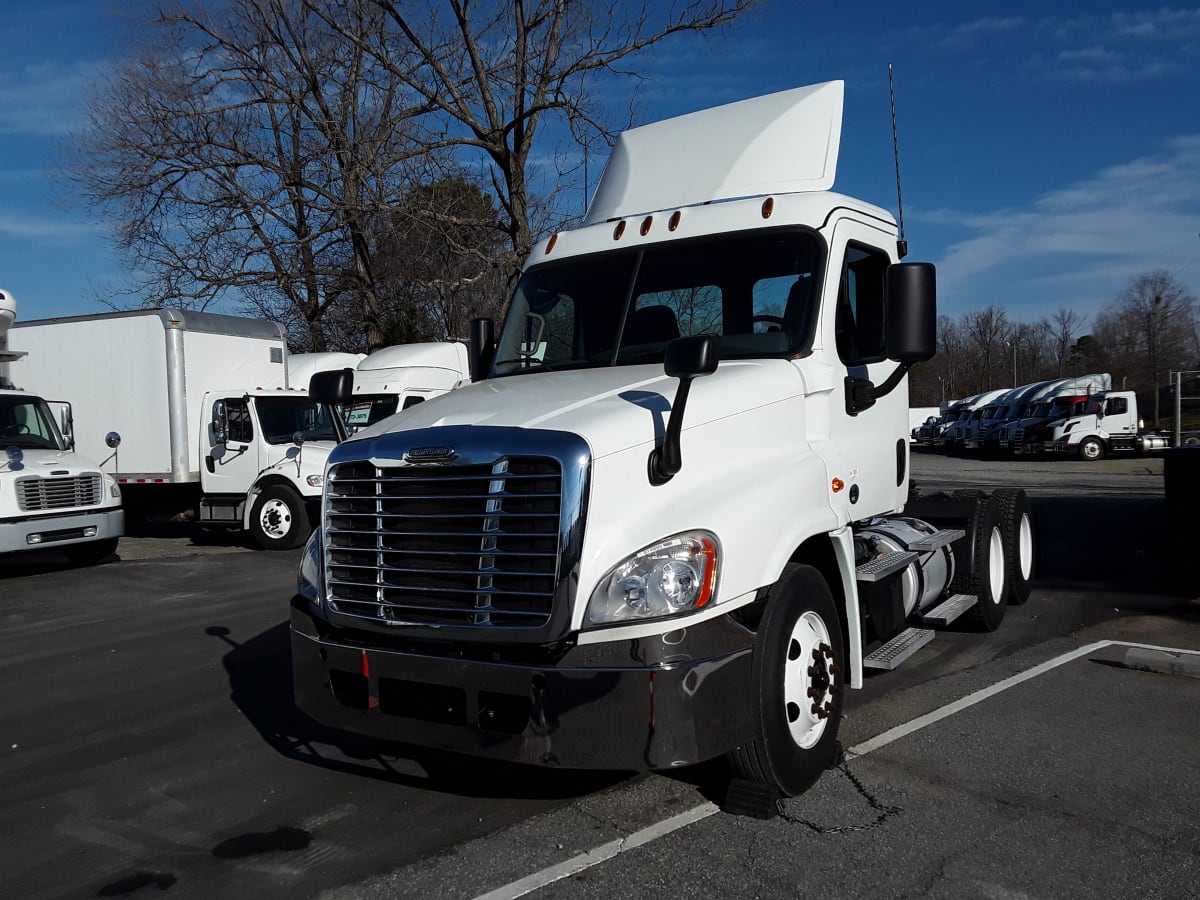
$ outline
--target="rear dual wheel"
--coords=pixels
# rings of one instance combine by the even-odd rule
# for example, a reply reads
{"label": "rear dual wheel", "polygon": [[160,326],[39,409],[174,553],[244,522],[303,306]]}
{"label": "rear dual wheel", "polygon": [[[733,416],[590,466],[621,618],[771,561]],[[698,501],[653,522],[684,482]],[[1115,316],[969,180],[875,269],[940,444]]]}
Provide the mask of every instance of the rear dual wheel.
{"label": "rear dual wheel", "polygon": [[1014,605],[1023,605],[1031,594],[1031,583],[1035,561],[1034,527],[1031,504],[1023,490],[1006,488],[996,490],[992,495],[992,503],[998,508],[1004,533],[1004,546],[1008,588],[1007,602]]}

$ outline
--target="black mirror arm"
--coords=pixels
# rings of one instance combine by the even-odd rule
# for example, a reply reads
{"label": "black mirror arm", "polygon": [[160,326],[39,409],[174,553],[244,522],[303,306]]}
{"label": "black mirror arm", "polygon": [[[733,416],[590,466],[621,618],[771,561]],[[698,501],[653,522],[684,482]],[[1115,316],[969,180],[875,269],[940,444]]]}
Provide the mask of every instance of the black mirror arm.
{"label": "black mirror arm", "polygon": [[848,375],[845,380],[845,398],[847,415],[853,416],[872,407],[877,400],[891,393],[898,385],[914,364],[913,362],[901,362],[882,384],[876,386],[870,380]]}
{"label": "black mirror arm", "polygon": [[693,376],[682,377],[671,409],[663,444],[651,451],[648,463],[650,484],[656,486],[664,484],[682,469],[681,448],[681,433],[685,407]]}

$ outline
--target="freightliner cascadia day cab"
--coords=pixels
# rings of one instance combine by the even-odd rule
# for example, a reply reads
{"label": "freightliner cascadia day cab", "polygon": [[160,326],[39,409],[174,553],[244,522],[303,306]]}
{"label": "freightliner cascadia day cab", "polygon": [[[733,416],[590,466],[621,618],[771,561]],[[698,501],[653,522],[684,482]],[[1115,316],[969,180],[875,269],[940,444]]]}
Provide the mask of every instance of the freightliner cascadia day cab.
{"label": "freightliner cascadia day cab", "polygon": [[[982,630],[997,627],[1008,603],[1025,599],[1033,563],[1032,524],[1023,492],[909,500],[907,368],[933,355],[936,314],[932,265],[901,263],[896,222],[886,210],[831,192],[840,137],[844,85],[834,81],[741,102],[628,131],[618,139],[582,227],[553,235],[534,246],[495,341],[482,319],[472,325],[472,383],[359,432],[330,455],[320,527],[305,548],[290,616],[297,706],[322,723],[384,739],[545,766],[665,770],[725,755],[738,775],[781,795],[804,791],[833,760],[845,688],[862,686],[866,666],[891,668],[933,636],[932,627],[966,612]],[[351,372],[315,376],[313,396],[346,397]]]}
{"label": "freightliner cascadia day cab", "polygon": [[308,385],[313,373],[350,368],[354,370],[352,398],[342,406],[343,418],[351,433],[455,388],[470,378],[467,347],[460,341],[421,342],[385,347],[369,355],[331,352],[289,355],[289,380],[294,385]]}
{"label": "freightliner cascadia day cab", "polygon": [[[13,330],[11,343],[29,351],[29,384],[42,392],[71,401],[82,451],[95,458],[124,487],[129,508],[194,511],[205,526],[246,530],[263,549],[290,549],[304,544],[317,517],[326,456],[346,432],[334,406],[311,401],[305,389],[288,389],[285,336],[280,325],[262,320],[181,310],[157,309],[20,322]],[[105,435],[120,434],[119,443]]]}
{"label": "freightliner cascadia day cab", "polygon": [[[60,550],[75,565],[92,565],[114,554],[124,529],[122,495],[117,483],[86,455],[75,452],[70,405],[59,402],[51,404],[36,394],[16,387],[12,371],[29,363],[26,352],[8,348],[8,337],[18,309],[11,293],[0,290],[0,557],[13,552],[51,548]],[[61,368],[73,365],[71,358],[57,353],[51,362]]]}

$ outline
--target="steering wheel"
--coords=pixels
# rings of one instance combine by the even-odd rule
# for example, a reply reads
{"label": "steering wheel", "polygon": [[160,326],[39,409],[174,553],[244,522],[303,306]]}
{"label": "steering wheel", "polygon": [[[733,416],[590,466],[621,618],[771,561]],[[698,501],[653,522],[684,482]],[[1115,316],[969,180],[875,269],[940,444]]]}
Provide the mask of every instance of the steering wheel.
{"label": "steering wheel", "polygon": [[14,436],[22,434],[29,434],[30,430],[28,426],[24,424],[16,424],[7,426],[0,430],[0,435],[5,436]]}
{"label": "steering wheel", "polygon": [[779,326],[779,330],[784,330],[785,321],[783,317],[774,315],[762,314],[752,315],[751,321],[753,325],[760,322],[765,322]]}

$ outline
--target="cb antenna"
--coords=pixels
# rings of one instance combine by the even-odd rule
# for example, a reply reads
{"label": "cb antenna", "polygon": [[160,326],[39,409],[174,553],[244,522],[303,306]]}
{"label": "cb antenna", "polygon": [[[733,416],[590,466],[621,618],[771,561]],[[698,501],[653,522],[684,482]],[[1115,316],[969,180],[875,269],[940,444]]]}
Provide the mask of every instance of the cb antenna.
{"label": "cb antenna", "polygon": [[895,94],[893,72],[893,65],[888,63],[889,89],[891,104],[891,112],[898,207],[898,220],[899,232],[897,244],[898,257],[902,259],[906,257],[908,250],[904,229],[902,194],[901,189],[900,162],[898,146],[898,136],[896,120]]}

